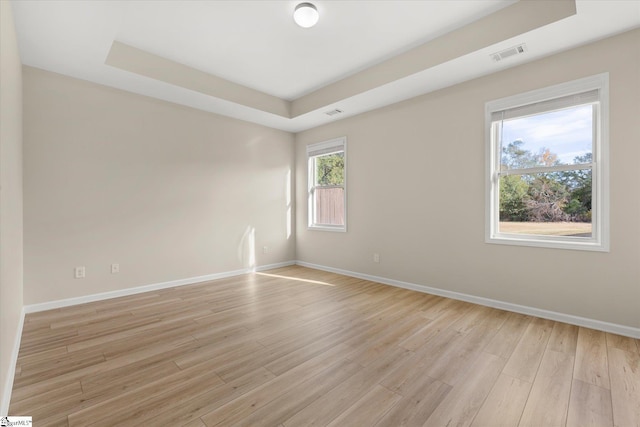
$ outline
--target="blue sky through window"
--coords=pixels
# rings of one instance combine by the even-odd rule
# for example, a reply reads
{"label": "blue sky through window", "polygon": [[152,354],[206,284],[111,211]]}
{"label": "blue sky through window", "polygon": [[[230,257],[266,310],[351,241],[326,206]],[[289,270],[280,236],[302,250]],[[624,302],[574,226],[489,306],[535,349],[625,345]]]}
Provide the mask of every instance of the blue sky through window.
{"label": "blue sky through window", "polygon": [[503,121],[503,146],[507,146],[511,141],[520,140],[524,142],[522,148],[536,154],[545,148],[558,155],[558,158],[562,164],[573,164],[576,156],[582,156],[592,152],[593,130],[593,105],[583,105],[566,109],[526,117],[507,120]]}

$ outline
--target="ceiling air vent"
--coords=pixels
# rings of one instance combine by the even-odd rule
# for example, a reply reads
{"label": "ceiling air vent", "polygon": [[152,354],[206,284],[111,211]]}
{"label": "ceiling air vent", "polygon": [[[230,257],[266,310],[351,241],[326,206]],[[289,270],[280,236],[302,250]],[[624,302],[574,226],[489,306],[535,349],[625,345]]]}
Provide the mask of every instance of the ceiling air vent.
{"label": "ceiling air vent", "polygon": [[510,57],[525,53],[527,50],[526,44],[521,44],[490,55],[492,59],[496,62],[506,59]]}
{"label": "ceiling air vent", "polygon": [[342,113],[345,111],[338,109],[332,109],[334,110],[326,111],[325,113],[326,115],[331,116],[337,115]]}

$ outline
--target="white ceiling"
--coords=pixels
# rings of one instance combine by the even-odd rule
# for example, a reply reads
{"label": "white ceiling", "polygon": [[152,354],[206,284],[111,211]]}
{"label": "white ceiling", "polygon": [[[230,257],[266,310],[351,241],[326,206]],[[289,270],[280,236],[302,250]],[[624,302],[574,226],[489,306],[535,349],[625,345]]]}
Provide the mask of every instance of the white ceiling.
{"label": "white ceiling", "polygon": [[[640,0],[576,0],[577,14],[415,73],[327,104],[305,114],[289,118],[106,65],[105,60],[114,41],[119,42],[287,101],[293,101],[349,76],[356,76],[373,66],[514,4],[515,0],[340,1],[318,0],[314,2],[320,13],[319,24],[309,29],[300,28],[292,21],[292,12],[298,1],[181,1],[13,0],[12,4],[23,64],[213,112],[295,132],[366,111],[577,46],[640,26]],[[525,41],[529,50],[525,55],[496,63],[490,60],[489,54]],[[346,113],[331,118],[323,112],[338,107]]]}

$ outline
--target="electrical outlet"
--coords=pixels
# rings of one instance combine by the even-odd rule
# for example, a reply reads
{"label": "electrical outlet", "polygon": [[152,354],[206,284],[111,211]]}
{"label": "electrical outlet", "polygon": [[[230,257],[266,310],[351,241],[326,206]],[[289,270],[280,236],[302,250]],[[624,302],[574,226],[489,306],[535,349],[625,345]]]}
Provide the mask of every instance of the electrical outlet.
{"label": "electrical outlet", "polygon": [[80,279],[85,278],[86,274],[86,271],[84,266],[78,266],[80,267],[75,267],[74,272],[74,276],[76,279]]}
{"label": "electrical outlet", "polygon": [[263,253],[266,254],[269,252],[269,247],[267,246],[263,246]]}
{"label": "electrical outlet", "polygon": [[380,255],[378,253],[374,253],[373,256],[373,260],[375,263],[379,263],[380,261]]}
{"label": "electrical outlet", "polygon": [[118,263],[115,263],[111,264],[111,272],[112,274],[116,274],[120,272],[120,265]]}

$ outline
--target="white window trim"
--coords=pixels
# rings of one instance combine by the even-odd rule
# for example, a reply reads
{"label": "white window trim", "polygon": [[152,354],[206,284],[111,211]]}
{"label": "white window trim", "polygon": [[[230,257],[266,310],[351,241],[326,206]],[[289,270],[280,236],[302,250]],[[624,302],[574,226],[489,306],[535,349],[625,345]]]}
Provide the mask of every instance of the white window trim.
{"label": "white window trim", "polygon": [[[609,180],[609,73],[605,73],[487,102],[485,106],[485,139],[486,143],[485,200],[485,243],[550,248],[610,252],[609,208],[610,201]],[[499,111],[544,101],[568,95],[580,93],[595,89],[600,90],[599,111],[600,119],[593,148],[592,189],[596,203],[594,207],[593,238],[585,238],[554,236],[539,236],[499,233],[499,198],[496,194],[498,175],[495,168],[500,164],[499,148],[493,143],[492,132],[492,113]]]}
{"label": "white window trim", "polygon": [[[341,137],[330,140],[308,145],[307,148],[307,163],[308,213],[308,230],[314,230],[338,232],[347,232],[347,141],[347,137]],[[334,150],[344,152],[344,190],[343,194],[344,200],[344,225],[339,226],[329,225],[320,225],[314,223],[314,213],[313,190],[315,179],[313,175],[315,169],[309,166],[316,155],[312,155],[312,153],[321,151]],[[327,151],[327,154],[331,152]]]}

